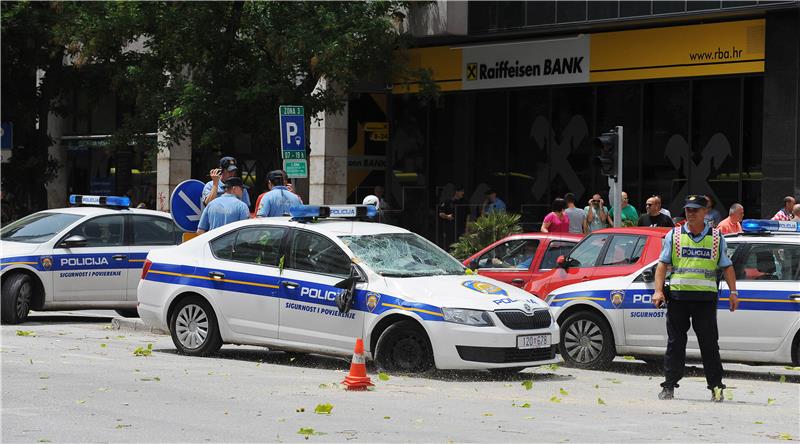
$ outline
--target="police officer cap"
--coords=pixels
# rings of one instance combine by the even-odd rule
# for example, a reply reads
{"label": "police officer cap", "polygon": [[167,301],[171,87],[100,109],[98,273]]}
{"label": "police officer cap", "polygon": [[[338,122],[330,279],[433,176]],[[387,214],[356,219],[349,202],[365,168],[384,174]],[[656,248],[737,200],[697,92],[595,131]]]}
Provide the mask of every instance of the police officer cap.
{"label": "police officer cap", "polygon": [[683,208],[707,208],[708,201],[706,197],[702,195],[689,195],[686,199]]}
{"label": "police officer cap", "polygon": [[230,156],[227,156],[220,159],[220,166],[221,170],[234,171],[238,169],[237,163],[235,158]]}
{"label": "police officer cap", "polygon": [[236,186],[243,187],[243,182],[241,178],[239,177],[235,177],[235,176],[227,179],[224,183],[225,188],[230,188]]}
{"label": "police officer cap", "polygon": [[378,207],[379,203],[379,200],[377,196],[373,195],[368,195],[363,199],[362,204],[365,205],[372,205],[376,207]]}
{"label": "police officer cap", "polygon": [[266,179],[276,185],[280,185],[283,184],[284,180],[283,172],[280,170],[276,170],[269,172]]}

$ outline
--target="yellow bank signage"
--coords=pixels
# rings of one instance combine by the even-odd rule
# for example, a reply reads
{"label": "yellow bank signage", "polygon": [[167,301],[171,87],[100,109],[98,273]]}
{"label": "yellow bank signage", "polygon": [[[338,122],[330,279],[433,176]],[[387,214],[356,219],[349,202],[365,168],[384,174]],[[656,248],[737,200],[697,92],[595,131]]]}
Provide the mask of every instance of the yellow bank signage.
{"label": "yellow bank signage", "polygon": [[[437,47],[412,49],[409,59],[412,68],[426,68],[431,70],[433,79],[443,91],[503,88],[545,85],[718,75],[764,72],[765,19],[602,33],[567,38],[457,47]],[[418,83],[397,81],[394,85],[394,93],[418,92]]]}

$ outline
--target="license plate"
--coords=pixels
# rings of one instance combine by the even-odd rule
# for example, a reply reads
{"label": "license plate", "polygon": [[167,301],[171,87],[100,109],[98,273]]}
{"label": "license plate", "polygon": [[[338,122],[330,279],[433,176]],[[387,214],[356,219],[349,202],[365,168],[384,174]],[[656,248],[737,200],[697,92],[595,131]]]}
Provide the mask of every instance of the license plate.
{"label": "license plate", "polygon": [[533,335],[517,336],[517,349],[523,349],[546,348],[551,346],[551,334],[541,334],[537,335]]}

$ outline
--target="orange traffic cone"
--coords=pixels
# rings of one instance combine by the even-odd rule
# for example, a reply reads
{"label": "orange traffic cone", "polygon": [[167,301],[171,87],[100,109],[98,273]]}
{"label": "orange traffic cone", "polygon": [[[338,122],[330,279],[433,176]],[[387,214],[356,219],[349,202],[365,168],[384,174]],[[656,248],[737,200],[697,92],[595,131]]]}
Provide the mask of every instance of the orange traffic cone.
{"label": "orange traffic cone", "polygon": [[364,347],[362,338],[358,338],[356,342],[350,370],[349,374],[342,383],[346,386],[347,390],[366,390],[368,386],[373,386],[370,378],[366,374],[366,368],[364,354]]}

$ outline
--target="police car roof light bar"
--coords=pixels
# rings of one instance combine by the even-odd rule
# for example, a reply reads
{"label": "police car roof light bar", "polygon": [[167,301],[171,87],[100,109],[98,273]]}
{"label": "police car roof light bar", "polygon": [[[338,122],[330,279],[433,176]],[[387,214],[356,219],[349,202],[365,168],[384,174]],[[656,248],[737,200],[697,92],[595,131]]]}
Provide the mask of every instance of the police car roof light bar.
{"label": "police car roof light bar", "polygon": [[800,223],[796,222],[784,221],[749,219],[742,220],[742,228],[744,232],[757,233],[773,232],[790,233],[800,233]]}
{"label": "police car roof light bar", "polygon": [[293,219],[298,220],[317,218],[326,218],[330,217],[345,218],[356,218],[375,217],[377,214],[376,206],[368,205],[316,206],[312,205],[291,206],[289,212]]}
{"label": "police car roof light bar", "polygon": [[83,195],[70,195],[69,200],[70,205],[77,206],[94,206],[115,207],[126,208],[130,207],[130,198],[125,196],[105,196]]}

